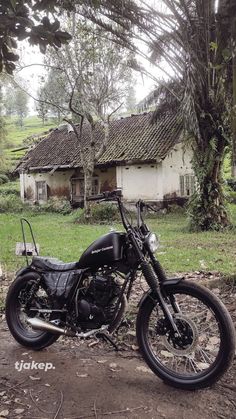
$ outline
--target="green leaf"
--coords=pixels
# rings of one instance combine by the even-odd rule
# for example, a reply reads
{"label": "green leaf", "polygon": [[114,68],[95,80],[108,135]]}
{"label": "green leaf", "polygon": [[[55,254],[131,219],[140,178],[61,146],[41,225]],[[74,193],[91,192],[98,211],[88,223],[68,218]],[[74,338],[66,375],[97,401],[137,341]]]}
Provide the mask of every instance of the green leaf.
{"label": "green leaf", "polygon": [[231,58],[231,51],[227,48],[226,48],[222,51],[222,55],[225,61],[226,61]]}
{"label": "green leaf", "polygon": [[210,42],[210,50],[215,51],[217,51],[218,47],[218,44],[215,42]]}
{"label": "green leaf", "polygon": [[16,9],[16,0],[10,0],[11,5],[14,10]]}

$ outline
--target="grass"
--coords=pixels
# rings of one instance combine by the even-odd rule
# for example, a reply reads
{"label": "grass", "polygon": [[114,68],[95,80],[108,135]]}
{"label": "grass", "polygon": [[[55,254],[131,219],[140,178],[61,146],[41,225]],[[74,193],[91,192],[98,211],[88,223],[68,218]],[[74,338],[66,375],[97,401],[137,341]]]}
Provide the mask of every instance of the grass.
{"label": "grass", "polygon": [[17,117],[13,116],[14,117],[6,117],[6,147],[4,152],[7,162],[7,167],[15,167],[20,158],[24,156],[26,150],[22,150],[14,152],[12,150],[19,148],[23,145],[23,141],[27,138],[35,134],[39,135],[43,133],[56,126],[55,120],[50,119],[43,125],[41,120],[36,116],[30,116],[24,119],[24,125],[22,128],[16,125]]}
{"label": "grass", "polygon": [[[148,221],[149,226],[160,236],[161,246],[157,254],[160,261],[169,274],[179,272],[200,271],[198,270],[211,271],[217,271],[227,276],[234,276],[236,272],[236,247],[235,228],[225,232],[213,232],[191,233],[187,232],[187,222],[185,214],[168,214]],[[35,233],[37,243],[40,243],[40,254],[46,256],[54,256],[67,262],[70,261],[78,260],[83,251],[87,248],[92,241],[109,231],[111,226],[91,225],[81,225],[73,223],[74,213],[65,216],[57,214],[24,215],[32,222],[33,229]],[[0,262],[4,270],[13,271],[26,264],[24,258],[15,256],[15,242],[22,241],[19,220],[19,215],[9,214],[0,214]],[[236,226],[236,206],[231,206],[232,215],[234,226]],[[121,226],[117,225],[114,227],[121,229]]]}
{"label": "grass", "polygon": [[7,133],[6,138],[7,142],[11,145],[12,148],[16,148],[22,145],[23,140],[32,135],[37,134],[43,133],[43,132],[55,127],[56,125],[54,120],[50,119],[43,125],[41,120],[36,116],[30,116],[24,119],[24,125],[22,128],[16,125],[17,117],[6,118],[6,129]]}

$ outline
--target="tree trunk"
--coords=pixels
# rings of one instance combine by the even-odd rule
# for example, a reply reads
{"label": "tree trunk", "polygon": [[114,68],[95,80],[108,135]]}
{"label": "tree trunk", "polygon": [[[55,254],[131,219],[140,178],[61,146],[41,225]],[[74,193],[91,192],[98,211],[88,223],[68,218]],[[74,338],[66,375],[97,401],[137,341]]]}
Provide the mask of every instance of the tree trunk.
{"label": "tree trunk", "polygon": [[92,184],[93,174],[94,168],[92,167],[88,168],[87,166],[85,169],[84,167],[84,208],[85,214],[84,212],[85,219],[89,219],[91,215],[91,205],[89,201],[86,199],[92,195]]}
{"label": "tree trunk", "polygon": [[232,122],[232,177],[236,177],[236,51],[234,51],[233,54],[233,103]]}
{"label": "tree trunk", "polygon": [[218,139],[216,146],[211,148],[204,153],[199,153],[199,150],[195,150],[193,162],[197,183],[196,191],[192,197],[189,204],[190,226],[191,230],[203,231],[212,230],[220,230],[230,225],[230,220],[227,211],[223,188],[222,167],[224,156],[224,139]]}

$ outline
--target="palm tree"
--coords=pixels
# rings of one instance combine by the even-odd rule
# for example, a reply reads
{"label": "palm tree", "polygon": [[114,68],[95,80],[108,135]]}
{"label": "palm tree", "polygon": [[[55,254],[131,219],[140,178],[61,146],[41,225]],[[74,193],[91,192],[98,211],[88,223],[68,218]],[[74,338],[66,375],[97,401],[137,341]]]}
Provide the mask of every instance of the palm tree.
{"label": "palm tree", "polygon": [[181,118],[193,150],[193,162],[197,183],[197,189],[191,202],[189,213],[192,227],[202,230],[219,229],[229,225],[230,221],[226,209],[222,185],[222,165],[226,148],[229,144],[229,134],[230,94],[227,83],[229,70],[232,59],[229,48],[230,40],[230,18],[236,13],[234,4],[229,0],[163,0],[158,3],[159,7],[150,6],[150,2],[143,0],[136,2],[129,0],[115,1],[108,0],[100,2],[102,6],[95,8],[91,5],[82,11],[84,16],[96,22],[112,35],[114,40],[123,44],[142,55],[146,55],[144,49],[140,49],[137,39],[150,48],[151,52],[150,60],[158,67],[163,68],[164,62],[168,81],[163,82],[146,100],[146,104],[157,103],[156,117],[167,111],[172,111]]}

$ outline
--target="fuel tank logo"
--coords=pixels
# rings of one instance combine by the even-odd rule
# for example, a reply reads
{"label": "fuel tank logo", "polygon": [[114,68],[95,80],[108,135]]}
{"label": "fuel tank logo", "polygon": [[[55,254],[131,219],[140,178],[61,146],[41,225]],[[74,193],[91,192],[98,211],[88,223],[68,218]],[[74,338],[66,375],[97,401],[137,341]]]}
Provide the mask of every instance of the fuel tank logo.
{"label": "fuel tank logo", "polygon": [[113,249],[115,247],[111,246],[107,246],[109,247],[106,247],[99,249],[94,250],[90,253],[95,254],[102,252]]}

